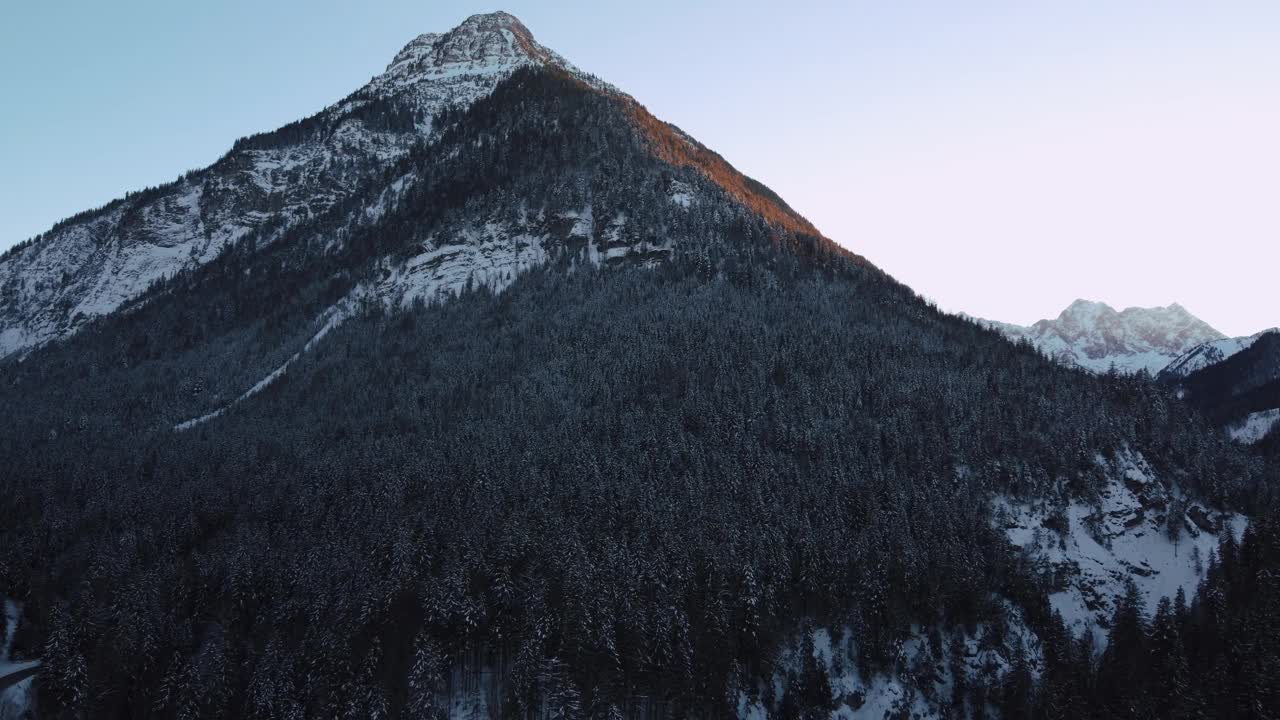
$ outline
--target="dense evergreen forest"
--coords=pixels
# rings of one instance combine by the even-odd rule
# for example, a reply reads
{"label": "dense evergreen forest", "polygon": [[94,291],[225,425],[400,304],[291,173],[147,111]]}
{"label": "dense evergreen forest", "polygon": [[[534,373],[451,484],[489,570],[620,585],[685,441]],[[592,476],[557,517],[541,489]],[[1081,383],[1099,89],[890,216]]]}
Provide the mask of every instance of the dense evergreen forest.
{"label": "dense evergreen forest", "polygon": [[[158,285],[143,301],[66,341],[0,367],[0,451],[6,500],[0,507],[0,593],[25,604],[17,650],[46,661],[38,686],[42,717],[440,717],[459,683],[486,671],[498,677],[502,717],[727,717],[741,692],[786,718],[828,716],[832,690],[820,667],[782,668],[777,651],[805,627],[849,627],[863,673],[902,673],[901,643],[921,626],[947,632],[1005,624],[1011,603],[1044,643],[1044,670],[1037,682],[1023,665],[992,684],[959,684],[943,710],[955,717],[1273,717],[1277,703],[1280,543],[1272,513],[1278,466],[1229,443],[1206,419],[1149,379],[1072,372],[975,324],[939,312],[889,277],[817,237],[777,227],[750,207],[764,193],[741,181],[725,192],[689,163],[666,162],[648,150],[654,131],[636,128],[633,109],[555,73],[522,71],[470,110],[444,113],[430,142],[403,167],[424,178],[404,207],[373,225],[349,225],[346,205],[266,247],[247,240],[208,266]],[[1166,480],[1205,502],[1254,515],[1243,542],[1228,538],[1195,599],[1173,598],[1149,619],[1133,596],[1119,607],[1105,651],[1071,637],[1046,600],[1053,584],[991,524],[993,497],[1093,500],[1106,479],[1095,455],[1139,451]],[[571,238],[546,265],[521,274],[500,294],[480,285],[442,303],[396,308],[369,301],[257,396],[184,433],[173,425],[224,405],[291,355],[313,334],[315,317],[379,273],[381,259],[470,222],[510,220],[529,208],[572,208],[587,202],[605,215],[625,207],[637,231],[681,240],[664,260],[593,265]],[[708,199],[691,213],[676,213],[664,189],[680,179]],[[782,697],[767,679],[789,673]],[[415,120],[397,109],[387,123]]]}

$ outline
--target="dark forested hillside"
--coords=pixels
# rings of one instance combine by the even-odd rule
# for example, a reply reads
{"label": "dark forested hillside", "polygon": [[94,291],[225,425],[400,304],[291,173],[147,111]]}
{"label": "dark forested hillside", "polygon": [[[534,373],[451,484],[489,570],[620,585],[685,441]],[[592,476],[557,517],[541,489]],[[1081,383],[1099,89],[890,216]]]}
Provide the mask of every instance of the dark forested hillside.
{"label": "dark forested hillside", "polygon": [[[3,509],[4,584],[27,602],[31,643],[42,643],[49,666],[42,700],[92,715],[261,715],[402,712],[435,704],[446,661],[494,664],[510,677],[507,702],[530,710],[548,698],[601,713],[656,696],[673,713],[717,714],[730,690],[751,689],[783,637],[806,618],[854,627],[867,671],[893,668],[896,645],[915,622],[955,627],[995,618],[1003,594],[1048,627],[1042,589],[990,525],[985,499],[995,491],[1042,496],[1089,495],[1093,467],[1084,449],[1142,448],[1207,496],[1250,504],[1259,497],[1262,476],[1144,381],[1073,374],[968,323],[938,314],[872,270],[820,274],[772,250],[766,240],[750,264],[735,252],[715,258],[710,273],[698,254],[651,270],[533,271],[500,296],[480,291],[441,306],[385,315],[373,310],[339,329],[274,386],[222,418],[183,434],[68,397],[59,404],[16,381],[3,390],[7,413],[3,433],[12,500]],[[108,387],[128,398],[153,381],[155,361],[91,370],[99,335],[51,352],[36,388]]]}
{"label": "dark forested hillside", "polygon": [[[1149,717],[1180,674],[1133,675],[1143,702],[1132,702],[1116,678],[1148,661],[1228,680],[1186,696],[1187,706],[1264,717],[1275,690],[1274,587],[1274,526],[1263,523],[1209,566],[1208,592],[1146,624],[1136,603],[1122,603],[1101,658],[1069,636],[1047,598],[1055,584],[992,523],[996,496],[1056,507],[1097,500],[1109,477],[1098,459],[1139,452],[1182,498],[1260,515],[1270,514],[1276,467],[1240,449],[1149,379],[1072,372],[975,324],[941,313],[867,263],[836,248],[766,190],[703,149],[657,148],[680,137],[637,121],[635,107],[564,72],[524,69],[468,108],[440,112],[432,135],[385,174],[417,178],[394,207],[370,221],[371,189],[258,246],[254,235],[66,340],[0,366],[0,468],[0,594],[24,603],[16,650],[43,659],[38,708],[47,717],[441,717],[478,686],[494,717],[728,717],[748,700],[781,717],[827,717],[835,702],[862,706],[811,659],[789,666],[781,652],[807,627],[848,628],[859,673],[926,678],[903,659],[908,638],[928,634],[934,664],[959,678],[965,657],[950,637],[1000,638],[1019,617],[1044,649],[1038,683],[1024,661],[929,698],[951,716]],[[398,263],[478,225],[519,227],[511,243],[544,242],[546,259],[496,282],[468,282],[457,297],[379,296]],[[567,228],[585,206],[594,218],[626,218],[581,234]],[[382,120],[397,127],[414,119],[392,107]],[[686,188],[696,202],[672,203],[672,187]],[[1246,648],[1229,644],[1251,632],[1265,637]],[[324,132],[304,122],[286,133]]]}
{"label": "dark forested hillside", "polygon": [[1280,332],[1268,332],[1260,336],[1251,346],[1227,359],[1191,374],[1179,382],[1190,402],[1205,412],[1214,422],[1222,424],[1253,412],[1280,407]]}

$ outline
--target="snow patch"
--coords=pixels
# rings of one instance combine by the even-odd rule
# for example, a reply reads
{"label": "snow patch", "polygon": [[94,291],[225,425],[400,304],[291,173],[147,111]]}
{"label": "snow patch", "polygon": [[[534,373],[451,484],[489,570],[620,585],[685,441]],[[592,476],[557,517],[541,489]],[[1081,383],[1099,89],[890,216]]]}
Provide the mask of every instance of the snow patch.
{"label": "snow patch", "polygon": [[1252,413],[1242,420],[1227,427],[1226,432],[1233,441],[1244,444],[1255,444],[1266,437],[1280,421],[1280,409],[1273,409]]}
{"label": "snow patch", "polygon": [[[0,642],[0,675],[5,675],[41,665],[39,660],[11,662],[11,654],[17,631],[22,615],[22,606],[12,600],[6,598],[3,603],[5,621],[3,638]],[[34,675],[0,692],[0,720],[20,720],[31,716],[34,703]]]}
{"label": "snow patch", "polygon": [[[1093,631],[1100,647],[1105,643],[1106,631],[1114,614],[1116,600],[1124,594],[1127,581],[1132,580],[1143,596],[1147,613],[1153,613],[1161,597],[1173,597],[1180,588],[1191,599],[1217,547],[1221,531],[1242,534],[1247,519],[1237,514],[1213,513],[1193,503],[1171,522],[1169,514],[1185,502],[1162,483],[1138,453],[1124,452],[1111,461],[1097,458],[1107,477],[1096,505],[1077,501],[1057,510],[1042,504],[1020,504],[998,497],[996,515],[1011,543],[1025,550],[1056,578],[1060,588],[1049,595],[1050,602],[1076,636]],[[1170,539],[1169,525],[1177,526],[1178,540]]]}
{"label": "snow patch", "polygon": [[669,191],[669,197],[674,204],[683,208],[688,209],[696,203],[693,187],[685,182],[678,180],[674,180],[671,184]]}
{"label": "snow patch", "polygon": [[467,288],[486,287],[496,292],[503,290],[521,273],[536,265],[544,264],[548,257],[545,235],[533,235],[521,230],[494,223],[488,223],[482,226],[464,229],[455,236],[427,241],[424,251],[388,271],[372,291],[390,306],[406,308],[419,301],[431,304],[459,294]]}
{"label": "snow patch", "polygon": [[320,317],[321,327],[304,345],[302,349],[227,405],[204,415],[174,425],[173,430],[179,432],[188,430],[217,418],[235,405],[244,401],[261,392],[285,374],[290,366],[335,328],[344,322],[351,316],[354,303],[349,299],[340,302],[327,310]]}
{"label": "snow patch", "polygon": [[[1024,657],[1034,680],[1039,677],[1044,662],[1039,640],[1026,626],[1020,611],[1006,601],[1000,600],[1007,623],[1002,634],[997,636],[990,627],[980,624],[969,634],[936,631],[937,647],[929,640],[929,633],[920,626],[913,627],[911,636],[901,645],[893,673],[877,673],[864,677],[858,666],[858,645],[849,627],[835,633],[829,628],[816,628],[811,635],[813,657],[826,674],[831,686],[834,709],[830,717],[848,720],[877,719],[898,715],[916,718],[941,718],[947,716],[942,707],[951,700],[955,681],[948,659],[952,656],[955,643],[959,642],[960,669],[968,682],[992,684],[1004,678],[1012,668],[1017,655]],[[782,650],[772,679],[774,701],[780,704],[787,690],[787,677],[799,674],[804,665],[803,636]],[[740,720],[769,720],[770,711],[756,694],[738,693],[737,716]]]}

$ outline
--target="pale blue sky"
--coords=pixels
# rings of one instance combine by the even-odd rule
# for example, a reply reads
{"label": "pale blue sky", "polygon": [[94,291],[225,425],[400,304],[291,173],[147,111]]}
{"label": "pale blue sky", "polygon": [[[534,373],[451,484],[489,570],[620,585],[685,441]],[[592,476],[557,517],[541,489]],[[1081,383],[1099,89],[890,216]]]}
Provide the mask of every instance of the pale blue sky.
{"label": "pale blue sky", "polygon": [[144,0],[76,1],[9,4],[0,36],[0,249],[39,232],[66,215],[214,161],[235,138],[306,116],[363,84],[418,32],[447,30],[472,13],[504,8],[520,17],[542,43],[636,96],[660,117],[676,123],[776,190],[829,236],[868,257],[946,308],[1019,323],[1054,314],[1078,296],[1124,305],[1180,303],[1232,335],[1280,323],[1280,300],[1274,293],[1280,251],[1280,3],[1272,1],[876,2],[506,2],[502,7],[466,2],[303,0],[199,3]]}

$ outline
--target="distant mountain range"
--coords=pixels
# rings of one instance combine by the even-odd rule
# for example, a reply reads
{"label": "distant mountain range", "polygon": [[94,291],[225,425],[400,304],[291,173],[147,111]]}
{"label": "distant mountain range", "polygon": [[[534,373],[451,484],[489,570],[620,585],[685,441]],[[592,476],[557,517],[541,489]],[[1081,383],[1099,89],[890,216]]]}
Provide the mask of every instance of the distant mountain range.
{"label": "distant mountain range", "polygon": [[1101,374],[1113,370],[1128,374],[1145,371],[1178,390],[1178,394],[1204,412],[1235,441],[1247,444],[1260,443],[1280,421],[1280,365],[1272,348],[1280,341],[1280,331],[1274,328],[1244,337],[1227,337],[1176,303],[1167,307],[1115,309],[1104,303],[1077,299],[1057,317],[1025,326],[978,319],[974,321],[1000,332],[1015,341],[1026,341],[1061,364]]}
{"label": "distant mountain range", "polygon": [[1095,372],[1106,372],[1113,368],[1120,372],[1132,373],[1144,370],[1154,375],[1182,356],[1207,343],[1226,340],[1224,335],[1176,303],[1167,307],[1146,308],[1132,307],[1119,311],[1104,303],[1077,299],[1056,318],[1040,320],[1029,327],[987,320],[977,321],[1003,333],[1015,341],[1026,340],[1054,359],[1066,365],[1079,367]]}

